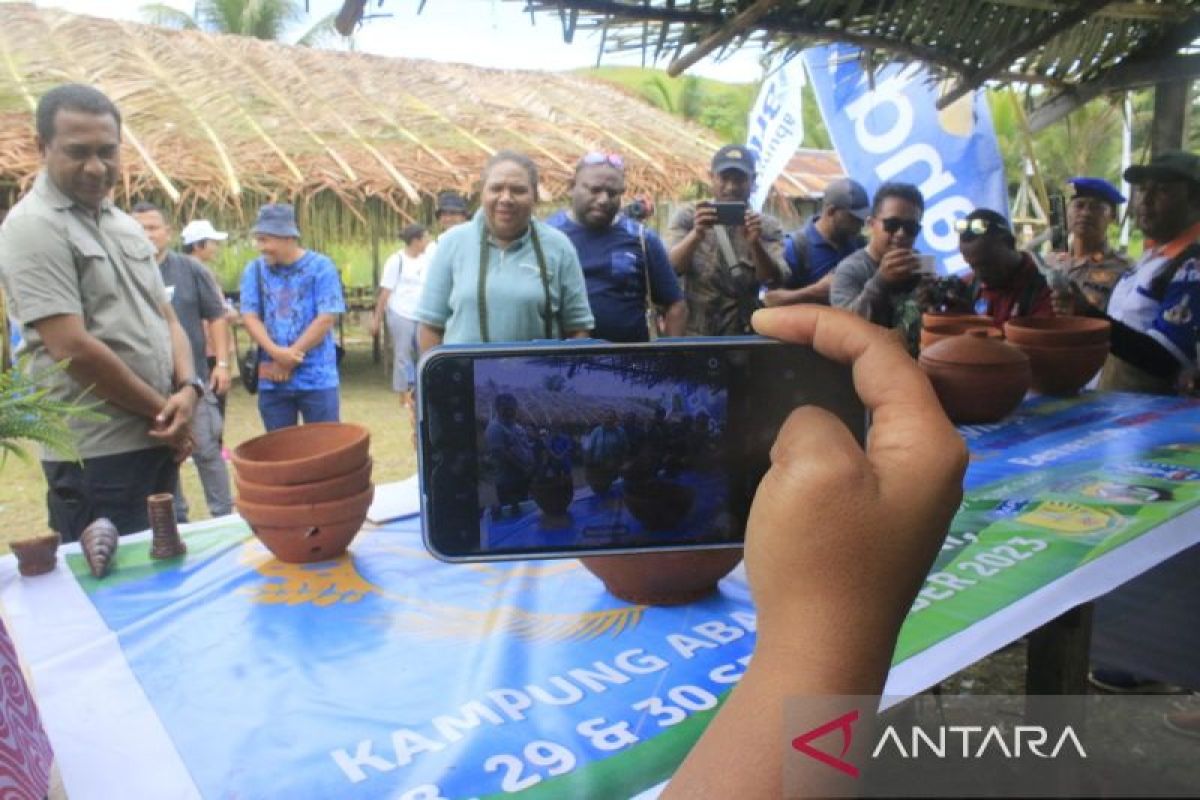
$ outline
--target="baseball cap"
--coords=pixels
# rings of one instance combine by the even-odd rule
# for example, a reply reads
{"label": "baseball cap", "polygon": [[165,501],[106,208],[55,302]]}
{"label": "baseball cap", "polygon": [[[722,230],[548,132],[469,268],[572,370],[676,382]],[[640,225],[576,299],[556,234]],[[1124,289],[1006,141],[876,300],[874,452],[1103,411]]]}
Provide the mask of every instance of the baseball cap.
{"label": "baseball cap", "polygon": [[468,209],[466,200],[458,193],[453,191],[443,191],[438,194],[435,213],[450,212],[454,212],[466,214]]}
{"label": "baseball cap", "polygon": [[1123,178],[1130,184],[1138,184],[1147,180],[1156,179],[1166,181],[1187,181],[1200,185],[1200,156],[1184,150],[1171,150],[1159,154],[1153,157],[1148,164],[1131,166],[1125,170]]}
{"label": "baseball cap", "polygon": [[1084,177],[1074,177],[1067,180],[1074,190],[1074,197],[1094,197],[1109,203],[1114,207],[1126,201],[1126,199],[1113,184],[1102,178]]}
{"label": "baseball cap", "polygon": [[208,219],[199,219],[189,222],[182,230],[180,235],[183,245],[189,245],[208,240],[225,241],[228,237],[228,233],[216,230]]}
{"label": "baseball cap", "polygon": [[713,157],[711,164],[711,172],[718,174],[730,169],[737,170],[751,177],[756,173],[756,160],[753,152],[740,145],[727,145],[720,148]]}
{"label": "baseball cap", "polygon": [[833,180],[826,186],[823,201],[825,206],[847,210],[860,220],[866,220],[870,214],[870,200],[864,187],[858,182],[848,178]]}
{"label": "baseball cap", "polygon": [[300,238],[300,232],[296,224],[294,208],[291,204],[264,204],[259,210],[253,233],[284,238]]}

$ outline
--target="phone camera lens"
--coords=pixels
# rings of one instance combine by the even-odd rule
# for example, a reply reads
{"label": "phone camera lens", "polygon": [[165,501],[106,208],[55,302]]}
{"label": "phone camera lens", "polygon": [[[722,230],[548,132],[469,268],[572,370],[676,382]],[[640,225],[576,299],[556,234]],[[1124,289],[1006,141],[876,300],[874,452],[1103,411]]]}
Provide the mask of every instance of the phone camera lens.
{"label": "phone camera lens", "polygon": [[451,375],[452,381],[456,383],[461,383],[463,379],[463,375],[461,371],[454,371]]}
{"label": "phone camera lens", "polygon": [[716,370],[719,365],[719,360],[716,358],[708,358],[707,365],[710,370]]}

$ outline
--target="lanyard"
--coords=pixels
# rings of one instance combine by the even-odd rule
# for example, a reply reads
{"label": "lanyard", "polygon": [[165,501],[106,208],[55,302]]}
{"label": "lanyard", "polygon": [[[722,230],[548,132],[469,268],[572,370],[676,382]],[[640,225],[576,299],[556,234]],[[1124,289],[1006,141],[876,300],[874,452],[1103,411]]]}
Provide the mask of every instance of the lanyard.
{"label": "lanyard", "polygon": [[[486,225],[481,225],[479,272],[477,292],[477,303],[479,318],[479,329],[483,343],[490,342],[488,322],[486,288],[488,268],[490,257],[490,247],[488,239],[488,231]],[[530,224],[531,242],[538,265],[544,295],[545,309],[543,317],[544,325],[544,339],[554,339],[551,318],[551,297],[548,272],[544,255],[540,243],[535,222],[531,219]]]}

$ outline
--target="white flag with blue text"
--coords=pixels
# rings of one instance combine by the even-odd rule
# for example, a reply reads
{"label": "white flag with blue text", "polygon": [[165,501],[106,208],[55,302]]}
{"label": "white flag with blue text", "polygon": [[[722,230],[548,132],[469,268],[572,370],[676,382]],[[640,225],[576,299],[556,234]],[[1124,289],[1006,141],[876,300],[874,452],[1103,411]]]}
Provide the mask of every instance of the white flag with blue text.
{"label": "white flag with blue text", "polygon": [[802,114],[802,88],[804,84],[804,71],[801,59],[793,58],[772,73],[764,83],[748,118],[746,147],[756,153],[757,171],[755,187],[748,201],[755,212],[761,210],[770,189],[802,142],[804,133]]}

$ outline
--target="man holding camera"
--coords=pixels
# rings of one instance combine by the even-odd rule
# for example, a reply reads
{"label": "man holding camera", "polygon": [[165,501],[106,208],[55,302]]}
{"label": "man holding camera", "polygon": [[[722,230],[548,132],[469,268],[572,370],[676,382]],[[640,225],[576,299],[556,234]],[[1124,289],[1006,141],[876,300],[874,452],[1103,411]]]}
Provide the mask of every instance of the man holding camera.
{"label": "man holding camera", "polygon": [[714,199],[680,209],[671,222],[668,234],[670,263],[677,273],[685,278],[688,316],[686,331],[688,335],[738,335],[750,332],[750,317],[757,306],[760,287],[780,285],[789,274],[783,255],[783,233],[779,222],[770,216],[754,212],[746,203],[753,189],[756,168],[753,154],[741,145],[727,145],[718,150],[711,162],[711,178]]}

